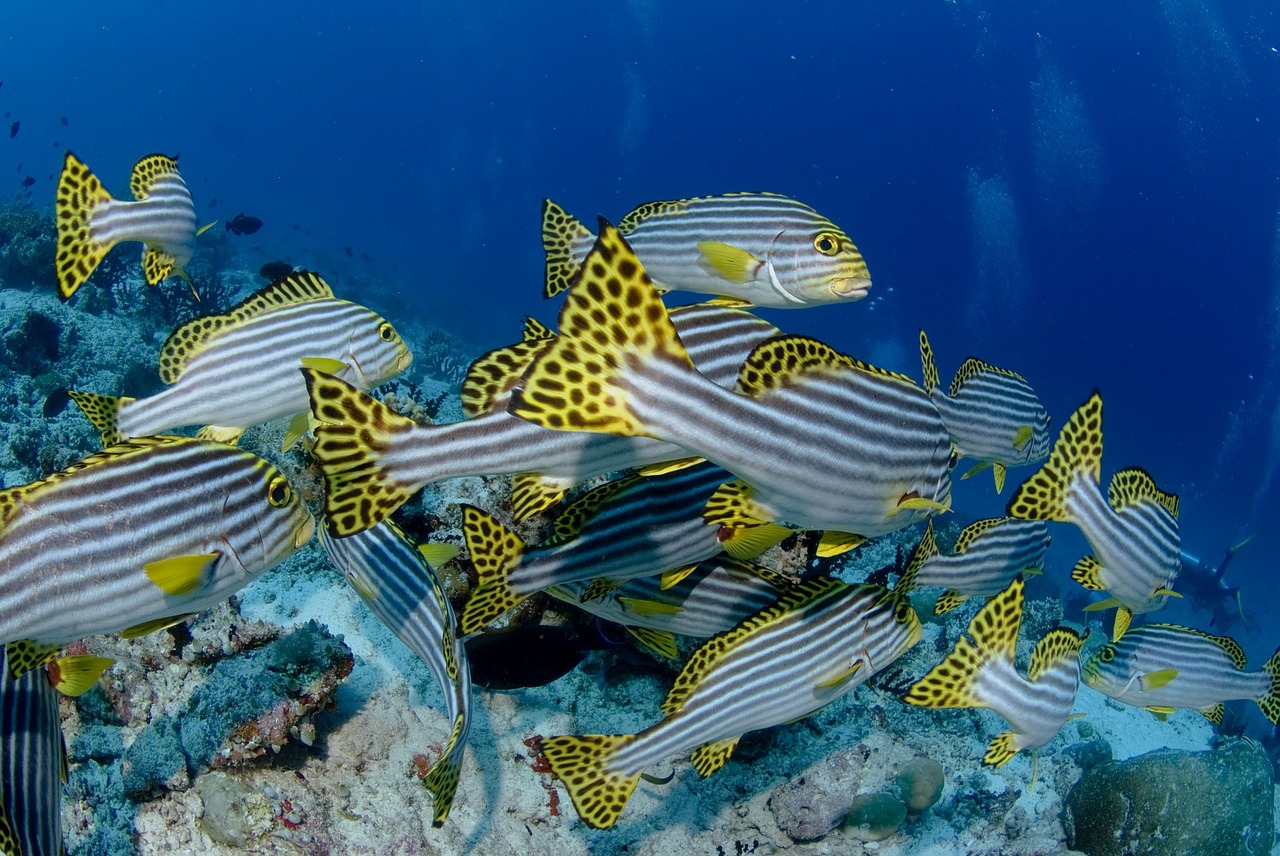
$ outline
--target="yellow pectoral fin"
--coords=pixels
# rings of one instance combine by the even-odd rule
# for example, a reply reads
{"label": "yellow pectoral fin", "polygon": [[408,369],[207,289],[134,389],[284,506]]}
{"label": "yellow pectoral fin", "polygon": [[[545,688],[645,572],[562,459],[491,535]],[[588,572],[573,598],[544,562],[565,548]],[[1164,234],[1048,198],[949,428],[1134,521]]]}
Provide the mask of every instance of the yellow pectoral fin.
{"label": "yellow pectoral fin", "polygon": [[936,500],[920,497],[911,497],[901,500],[897,505],[896,511],[907,510],[913,510],[930,509],[940,513],[944,513],[951,510],[950,503],[943,503]]}
{"label": "yellow pectoral fin", "polygon": [[1034,433],[1033,427],[1028,424],[1024,424],[1018,429],[1013,440],[1014,448],[1020,451],[1032,437]]}
{"label": "yellow pectoral fin", "polygon": [[103,672],[115,662],[111,659],[88,655],[76,655],[57,659],[50,665],[50,679],[58,691],[64,695],[75,697],[83,694],[94,686]]}
{"label": "yellow pectoral fin", "polygon": [[962,480],[968,479],[988,468],[991,467],[992,463],[988,461],[980,461],[974,465],[960,476]]}
{"label": "yellow pectoral fin", "polygon": [[706,263],[723,277],[734,283],[743,283],[753,279],[761,263],[759,259],[743,249],[719,241],[702,241],[697,245]]}
{"label": "yellow pectoral fin", "polygon": [[834,688],[845,684],[857,674],[863,665],[863,663],[860,659],[849,668],[837,674],[833,677],[817,684],[817,688],[821,689]]}
{"label": "yellow pectoral fin", "polygon": [[791,529],[777,524],[765,524],[743,528],[727,528],[721,531],[721,544],[725,551],[734,558],[743,560],[753,558],[784,540],[795,532]]}
{"label": "yellow pectoral fin", "polygon": [[661,602],[643,599],[624,597],[618,597],[618,603],[627,611],[638,616],[677,615],[683,612],[684,608],[675,604]]}
{"label": "yellow pectoral fin", "polygon": [[201,235],[216,225],[219,221],[215,219],[207,224],[197,229],[196,233],[195,233],[197,237]]}
{"label": "yellow pectoral fin", "polygon": [[837,556],[855,548],[866,540],[863,536],[852,533],[829,530],[823,532],[815,552],[817,556],[824,558]]}
{"label": "yellow pectoral fin", "polygon": [[344,371],[348,368],[348,364],[341,360],[325,357],[303,357],[300,362],[303,367],[312,369],[336,376],[341,376]]}
{"label": "yellow pectoral fin", "polygon": [[1083,611],[1088,612],[1105,610],[1119,605],[1118,599],[1111,597],[1099,602],[1093,603],[1083,607]]}
{"label": "yellow pectoral fin", "polygon": [[652,464],[636,469],[641,476],[650,477],[672,473],[701,463],[706,459],[699,457],[691,457],[681,459]]}
{"label": "yellow pectoral fin", "polygon": [[310,410],[299,413],[291,418],[286,428],[282,441],[280,452],[288,451],[309,431],[312,417]]}
{"label": "yellow pectoral fin", "polygon": [[1170,668],[1154,671],[1140,677],[1138,682],[1143,691],[1151,691],[1165,686],[1173,680],[1179,674],[1179,670]]}
{"label": "yellow pectoral fin", "polygon": [[445,543],[430,543],[418,545],[418,551],[433,569],[438,568],[455,558],[461,550],[457,545]]}
{"label": "yellow pectoral fin", "polygon": [[665,571],[661,576],[661,582],[660,589],[664,591],[669,589],[677,585],[691,574],[698,567],[697,563]]}
{"label": "yellow pectoral fin", "polygon": [[179,596],[191,593],[207,582],[211,575],[214,564],[222,557],[219,553],[182,556],[161,560],[144,565],[144,570],[151,581],[168,595]]}
{"label": "yellow pectoral fin", "polygon": [[160,631],[176,625],[184,621],[195,613],[185,613],[178,615],[161,618],[134,625],[120,632],[121,637],[127,639],[137,638],[151,633]]}
{"label": "yellow pectoral fin", "polygon": [[1173,597],[1182,598],[1183,595],[1168,588],[1163,587],[1156,590],[1154,594],[1157,596],[1163,595]]}

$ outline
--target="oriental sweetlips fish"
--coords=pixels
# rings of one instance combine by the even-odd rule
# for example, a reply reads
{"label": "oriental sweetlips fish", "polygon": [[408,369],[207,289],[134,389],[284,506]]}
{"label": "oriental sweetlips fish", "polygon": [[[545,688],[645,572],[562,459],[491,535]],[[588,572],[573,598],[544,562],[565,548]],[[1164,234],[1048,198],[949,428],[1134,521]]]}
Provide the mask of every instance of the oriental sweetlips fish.
{"label": "oriental sweetlips fish", "polygon": [[184,425],[206,425],[201,436],[234,444],[246,428],[283,416],[297,417],[286,437],[286,448],[303,434],[309,409],[306,386],[296,372],[300,366],[314,367],[349,380],[366,390],[397,376],[413,362],[411,352],[393,326],[380,315],[360,305],[336,298],[327,283],[314,273],[291,273],[256,293],[227,312],[196,318],[175,330],[160,351],[160,376],[169,388],[145,398],[119,398],[75,391],[70,394],[101,433],[106,444],[130,437],[146,436]]}
{"label": "oriental sweetlips fish", "polygon": [[1099,487],[1102,452],[1102,399],[1097,391],[1074,412],[1062,430],[1046,465],[1020,486],[1008,504],[1007,515],[1021,519],[1069,522],[1076,524],[1095,552],[1077,562],[1071,577],[1089,590],[1106,590],[1112,597],[1087,608],[1096,610],[1118,605],[1113,639],[1122,636],[1133,615],[1159,609],[1173,593],[1170,587],[1181,566],[1180,539],[1177,520],[1178,496],[1159,490],[1149,474],[1137,467],[1115,472],[1105,498]]}
{"label": "oriental sweetlips fish", "polygon": [[734,392],[723,388],[697,372],[648,276],[618,230],[602,220],[601,234],[560,312],[560,334],[535,359],[508,406],[514,414],[549,428],[651,437],[673,443],[731,472],[737,478],[715,494],[707,510],[707,521],[737,529],[771,523],[803,529],[833,530],[847,535],[846,546],[911,525],[949,507],[952,442],[934,404],[910,378],[864,364],[805,336],[780,336],[760,344],[742,366]]}
{"label": "oriental sweetlips fish", "polygon": [[56,265],[60,295],[67,300],[89,277],[111,248],[122,242],[136,241],[145,244],[142,264],[147,283],[154,286],[170,276],[187,277],[184,269],[194,253],[195,237],[214,224],[197,229],[193,200],[178,170],[177,158],[158,154],[145,156],[133,166],[130,185],[135,201],[115,200],[88,168],[68,150],[58,182],[56,208],[58,238]]}
{"label": "oriental sweetlips fish", "polygon": [[1041,573],[1050,541],[1047,523],[1003,517],[980,520],[966,527],[959,535],[950,554],[938,552],[931,521],[917,549],[924,552],[923,561],[916,579],[916,587],[943,586],[948,590],[935,603],[935,615],[953,610],[970,597],[991,597],[1006,589],[1017,574]]}
{"label": "oriental sweetlips fish", "polygon": [[1131,629],[1102,647],[1083,666],[1083,680],[1089,687],[1123,703],[1145,708],[1162,717],[1179,708],[1196,709],[1216,725],[1222,722],[1225,701],[1239,699],[1254,700],[1271,723],[1280,723],[1280,651],[1276,652],[1259,671],[1246,672],[1246,656],[1239,644],[1229,637],[1212,635],[1196,629],[1168,624],[1151,624]]}
{"label": "oriental sweetlips fish", "polygon": [[56,693],[48,673],[42,668],[34,669],[15,679],[10,673],[6,657],[0,664],[0,854],[56,854],[64,852],[61,825],[62,778],[66,762]]}
{"label": "oriental sweetlips fish", "polygon": [[138,635],[169,626],[224,599],[305,545],[315,531],[312,517],[285,477],[273,465],[253,454],[224,444],[190,438],[161,436],[113,445],[43,480],[0,491],[0,642],[7,642],[11,670],[18,676],[50,658],[63,645],[86,636],[114,632]]}
{"label": "oriental sweetlips fish", "polygon": [[[713,294],[756,306],[795,308],[860,300],[872,285],[863,257],[846,234],[807,205],[781,195],[769,193],[740,193],[642,204],[625,216],[618,226],[659,288]],[[550,200],[544,200],[542,219],[543,246],[546,253],[545,296],[551,297],[567,289],[577,278],[595,239],[590,230]]]}

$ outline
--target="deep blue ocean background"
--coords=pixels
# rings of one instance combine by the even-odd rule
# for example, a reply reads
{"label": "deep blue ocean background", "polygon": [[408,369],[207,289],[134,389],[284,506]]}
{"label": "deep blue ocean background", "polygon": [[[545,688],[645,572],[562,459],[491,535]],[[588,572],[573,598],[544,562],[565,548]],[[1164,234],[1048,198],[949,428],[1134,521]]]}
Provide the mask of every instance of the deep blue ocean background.
{"label": "deep blue ocean background", "polygon": [[[1259,624],[1252,635],[1232,627],[1256,662],[1280,644],[1280,530],[1271,521],[1280,504],[1280,77],[1280,9],[1272,0],[1038,3],[959,0],[904,3],[444,2],[110,3],[9,0],[0,7],[0,111],[20,132],[0,139],[0,189],[51,211],[57,172],[69,147],[120,195],[134,160],[151,151],[178,154],[203,222],[245,212],[266,222],[257,235],[232,239],[247,269],[278,257],[325,273],[341,296],[367,301],[393,319],[421,317],[485,348],[514,341],[526,313],[554,323],[555,304],[541,300],[540,200],[547,195],[590,223],[597,213],[616,220],[643,201],[744,190],[773,190],[804,200],[842,226],[861,248],[873,273],[873,297],[854,305],[770,314],[785,331],[811,333],[856,356],[920,377],[916,330],[928,330],[945,380],[971,354],[1023,373],[1040,392],[1058,427],[1096,385],[1105,397],[1105,474],[1138,463],[1181,497],[1184,546],[1209,557],[1258,528],[1263,529],[1229,569]],[[1058,527],[1044,590],[1077,588],[1064,577],[1085,546],[1069,527]],[[986,476],[961,484],[955,505],[967,517],[999,513],[1004,505]],[[1208,616],[1177,603],[1159,616],[1207,627]]]}

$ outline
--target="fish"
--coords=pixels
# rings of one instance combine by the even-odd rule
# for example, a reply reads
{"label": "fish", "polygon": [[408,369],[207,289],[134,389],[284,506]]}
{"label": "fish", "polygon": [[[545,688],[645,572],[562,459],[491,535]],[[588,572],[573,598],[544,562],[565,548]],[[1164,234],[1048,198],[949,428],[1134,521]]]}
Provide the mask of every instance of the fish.
{"label": "fish", "polygon": [[246,428],[284,416],[296,417],[285,438],[289,446],[305,431],[305,418],[309,408],[307,390],[296,371],[300,365],[319,366],[368,390],[402,373],[412,362],[412,353],[395,328],[380,315],[358,304],[336,298],[328,284],[316,274],[302,270],[268,285],[226,312],[199,317],[175,329],[160,351],[159,374],[167,389],[143,398],[116,397],[74,390],[71,395],[108,444],[123,438],[154,435],[178,426],[205,425],[203,436],[234,444]]}
{"label": "fish", "polygon": [[785,537],[767,528],[739,534],[706,523],[701,512],[711,494],[725,478],[725,472],[713,466],[702,464],[666,474],[645,478],[632,474],[600,485],[569,504],[552,525],[556,536],[533,548],[486,511],[472,506],[463,506],[463,535],[479,581],[459,616],[462,634],[474,633],[529,596],[551,586],[603,577],[617,583],[638,576],[680,571],[667,578],[673,582],[705,560],[719,554],[737,539],[743,551],[755,555]]}
{"label": "fish", "polygon": [[997,493],[1002,492],[1008,468],[1032,464],[1048,457],[1052,440],[1049,431],[1050,417],[1033,389],[1021,375],[970,357],[961,365],[951,383],[949,391],[943,391],[927,335],[921,329],[919,338],[925,390],[936,405],[960,456],[978,460],[977,464],[961,476],[966,479],[989,466],[993,469]]}
{"label": "fish", "polygon": [[249,216],[241,213],[225,223],[225,229],[238,236],[251,235],[260,230],[263,225],[263,221],[257,217]]}
{"label": "fish", "polygon": [[51,418],[56,416],[62,412],[70,401],[69,389],[64,388],[58,388],[53,391],[47,396],[44,404],[42,410],[43,415],[47,418]]}
{"label": "fish", "polygon": [[33,176],[27,175],[21,182],[21,187],[28,188],[33,186],[36,181]]}
{"label": "fish", "polygon": [[280,260],[276,260],[267,263],[262,266],[259,271],[260,275],[269,282],[273,282],[295,272],[294,266],[286,262]]}
{"label": "fish", "polygon": [[1016,669],[1014,658],[1024,599],[1024,580],[1019,576],[1002,592],[985,605],[969,623],[966,636],[961,636],[951,654],[908,690],[904,699],[909,704],[931,708],[990,708],[1006,720],[1012,729],[999,733],[988,746],[982,762],[991,766],[1002,766],[1024,749],[1037,749],[1048,744],[1070,718],[1080,680],[1080,650],[1087,636],[1067,627],[1052,628],[1034,647],[1025,679]]}
{"label": "fish", "polygon": [[[808,206],[780,194],[751,192],[647,203],[634,208],[618,225],[658,288],[666,291],[681,290],[718,295],[754,306],[777,308],[798,308],[861,300],[872,286],[865,261],[856,246],[842,230]],[[546,260],[544,295],[550,298],[568,289],[578,277],[596,238],[589,229],[548,198],[542,207],[542,237]]]}
{"label": "fish", "polygon": [[[555,506],[569,489],[592,478],[632,467],[649,467],[694,460],[685,449],[655,440],[553,431],[511,415],[506,409],[510,393],[535,355],[549,345],[556,335],[540,325],[526,333],[526,341],[486,353],[470,365],[460,393],[467,420],[450,424],[420,425],[346,385],[306,371],[315,421],[313,453],[325,477],[327,515],[337,534],[348,534],[384,518],[428,484],[450,477],[514,474],[513,501],[516,521]],[[671,318],[696,365],[714,382],[729,387],[735,382],[739,367],[755,346],[778,332],[774,326],[741,309],[704,304],[672,309]]]}
{"label": "fish", "polygon": [[618,229],[602,219],[600,236],[560,311],[558,337],[536,356],[521,385],[512,391],[508,411],[548,428],[650,437],[674,444],[731,472],[736,477],[713,496],[706,513],[707,522],[738,528],[770,524],[846,533],[849,545],[911,525],[950,507],[951,441],[935,405],[910,378],[870,366],[805,336],[777,336],[756,346],[740,370],[734,391],[724,389],[695,370],[658,293]]}
{"label": "fish", "polygon": [[832,576],[799,583],[773,605],[746,619],[735,628],[712,638],[693,653],[662,705],[663,719],[634,735],[568,735],[541,738],[539,746],[553,773],[565,784],[580,818],[590,827],[604,829],[615,824],[645,769],[691,748],[693,764],[703,778],[722,768],[745,733],[801,719],[840,698],[888,666],[920,640],[921,626],[909,600],[909,570],[895,590],[869,584],[850,584]]}
{"label": "fish", "polygon": [[1237,699],[1254,700],[1272,725],[1280,723],[1280,649],[1275,652],[1259,671],[1247,671],[1247,659],[1240,645],[1230,637],[1213,635],[1188,627],[1170,624],[1149,624],[1133,628],[1100,648],[1083,664],[1084,684],[1116,701],[1150,710],[1162,717],[1181,707],[1198,710],[1214,724],[1221,724],[1225,710],[1223,702]]}
{"label": "fish", "polygon": [[924,560],[916,579],[916,587],[943,586],[948,590],[935,603],[935,615],[950,612],[970,597],[991,597],[1006,589],[1017,574],[1041,573],[1050,539],[1047,522],[1001,517],[980,520],[964,528],[959,535],[950,554],[941,553],[937,548],[931,520],[917,550],[924,551]]}
{"label": "fish", "polygon": [[589,650],[605,647],[602,643],[592,643],[582,638],[576,629],[567,626],[547,625],[516,625],[469,636],[463,641],[472,663],[472,679],[475,684],[491,691],[513,690],[547,685],[569,673],[580,664]]}
{"label": "fish", "polygon": [[60,124],[63,126],[67,126],[69,123],[68,117],[64,116],[60,116]]}
{"label": "fish", "polygon": [[1070,522],[1077,526],[1094,552],[1076,563],[1071,577],[1089,590],[1106,590],[1112,597],[1086,608],[1094,610],[1118,606],[1112,638],[1120,638],[1134,615],[1160,609],[1174,593],[1171,587],[1181,567],[1181,545],[1178,524],[1178,496],[1159,490],[1150,474],[1136,466],[1115,472],[1104,498],[1099,485],[1102,454],[1102,395],[1095,389],[1089,399],[1076,409],[1059,434],[1047,463],[1019,487],[1007,504],[1006,515],[1020,519]]}
{"label": "fish", "polygon": [[20,129],[20,120],[16,120],[11,122],[9,128],[9,136],[11,139],[16,137]]}
{"label": "fish", "polygon": [[122,242],[136,241],[145,244],[142,265],[147,284],[154,285],[173,275],[189,280],[184,268],[194,254],[195,237],[213,224],[197,229],[193,200],[178,170],[178,158],[159,154],[147,155],[135,163],[129,184],[135,201],[114,200],[94,174],[69,150],[58,179],[55,211],[58,237],[56,264],[60,296],[68,300],[90,276],[111,248]]}
{"label": "fish", "polygon": [[324,526],[319,526],[319,541],[327,557],[376,616],[398,638],[425,663],[439,685],[444,699],[446,717],[453,726],[439,758],[422,781],[433,795],[433,825],[439,827],[446,821],[455,797],[471,723],[472,677],[468,652],[457,637],[455,613],[432,568],[446,562],[456,551],[433,545],[418,546],[396,525],[388,520],[378,526],[344,539],[333,538]]}
{"label": "fish", "polygon": [[34,669],[15,679],[9,673],[7,658],[0,658],[0,854],[56,854],[64,851],[61,825],[62,779],[66,763],[64,742],[60,722],[57,694],[45,669]]}
{"label": "fish", "polygon": [[308,543],[314,531],[315,521],[289,482],[274,466],[254,454],[219,443],[192,438],[160,436],[116,444],[42,480],[0,491],[0,641],[8,644],[9,667],[16,677],[47,661],[61,646],[84,637],[151,627],[161,620],[195,613],[221,601]]}

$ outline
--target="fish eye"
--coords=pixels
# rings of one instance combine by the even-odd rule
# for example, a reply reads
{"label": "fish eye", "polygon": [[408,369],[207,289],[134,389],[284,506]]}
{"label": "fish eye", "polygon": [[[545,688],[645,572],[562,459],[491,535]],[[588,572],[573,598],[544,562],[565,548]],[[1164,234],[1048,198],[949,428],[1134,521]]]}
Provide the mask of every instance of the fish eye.
{"label": "fish eye", "polygon": [[814,248],[824,255],[833,256],[840,252],[841,248],[841,243],[839,237],[829,232],[821,232],[814,239]]}
{"label": "fish eye", "polygon": [[398,337],[393,326],[387,322],[383,322],[379,328],[379,334],[381,339],[386,342],[392,342]]}
{"label": "fish eye", "polygon": [[290,501],[292,494],[292,490],[288,482],[284,476],[277,475],[270,481],[267,494],[268,502],[274,507],[280,508]]}
{"label": "fish eye", "polygon": [[1109,645],[1102,648],[1099,653],[1100,660],[1105,663],[1109,663],[1113,661],[1114,657],[1114,649]]}

